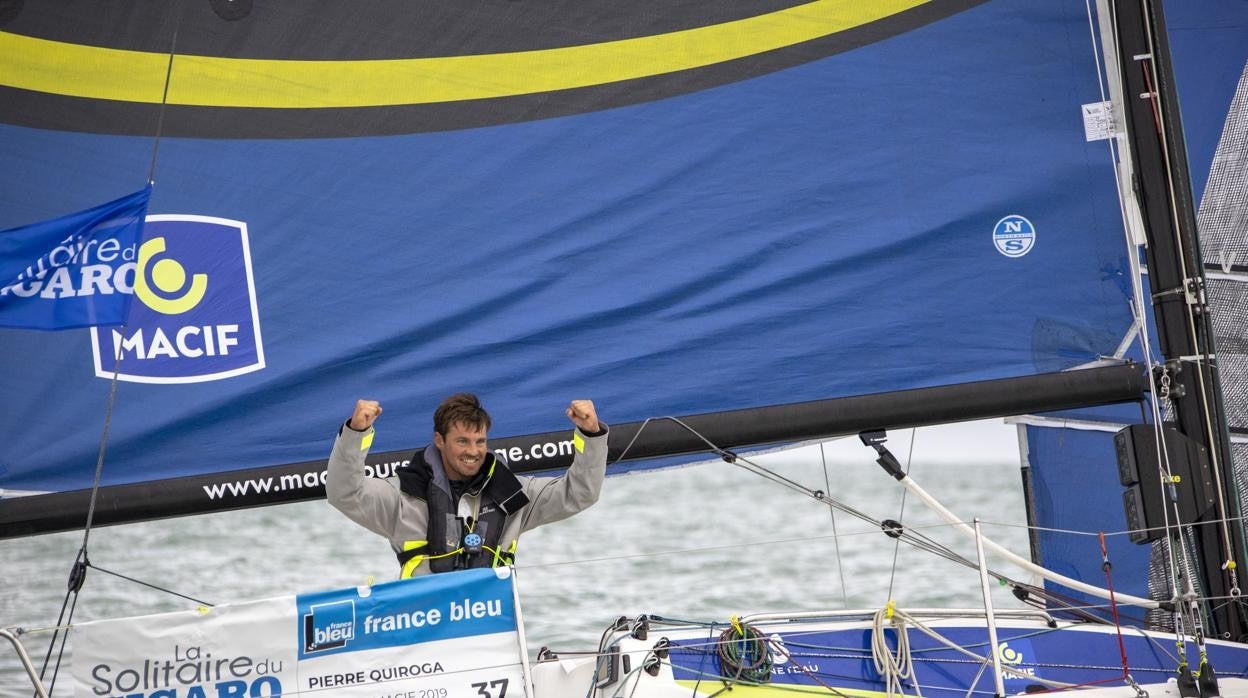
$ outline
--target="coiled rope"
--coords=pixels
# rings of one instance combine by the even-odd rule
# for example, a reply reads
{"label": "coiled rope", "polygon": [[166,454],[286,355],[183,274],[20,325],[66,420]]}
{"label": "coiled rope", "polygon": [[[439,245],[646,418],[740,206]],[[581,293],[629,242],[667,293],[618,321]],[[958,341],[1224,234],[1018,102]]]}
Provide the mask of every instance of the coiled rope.
{"label": "coiled rope", "polygon": [[[902,684],[904,680],[909,680],[914,687],[915,695],[922,696],[921,690],[914,678],[914,673],[905,616],[895,613],[894,601],[890,600],[886,606],[873,615],[871,642],[872,658],[875,669],[884,681],[889,698],[904,694]],[[895,629],[897,647],[895,651],[889,648],[885,631],[886,622]]]}
{"label": "coiled rope", "polygon": [[767,683],[771,679],[772,663],[765,636],[758,630],[748,625],[742,625],[735,615],[731,620],[731,626],[720,635],[718,646],[718,653],[721,675],[726,681],[758,684]]}
{"label": "coiled rope", "polygon": [[[902,681],[909,679],[917,696],[922,696],[920,686],[915,679],[908,635],[908,626],[913,627],[945,646],[974,660],[985,666],[991,661],[991,657],[977,654],[947,638],[915,617],[895,608],[895,602],[890,600],[887,606],[874,614],[871,643],[873,661],[877,672],[885,681],[889,697],[902,694]],[[1001,670],[1005,673],[1056,689],[1071,689],[1077,685],[1034,676],[1009,665],[1002,665]],[[895,652],[888,646],[885,625],[886,620],[891,622],[897,636],[897,648]],[[995,648],[988,647],[988,652],[995,652]]]}

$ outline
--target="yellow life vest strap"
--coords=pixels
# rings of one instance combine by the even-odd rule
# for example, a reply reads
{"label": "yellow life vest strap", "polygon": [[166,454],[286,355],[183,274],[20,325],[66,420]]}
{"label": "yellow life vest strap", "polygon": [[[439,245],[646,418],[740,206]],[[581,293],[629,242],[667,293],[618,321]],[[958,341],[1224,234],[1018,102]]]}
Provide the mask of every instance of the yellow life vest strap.
{"label": "yellow life vest strap", "polygon": [[412,577],[416,569],[425,561],[459,554],[463,551],[462,547],[439,555],[421,555],[417,551],[428,546],[428,541],[422,540],[404,541],[403,552],[398,554],[402,564],[400,579],[407,579]]}
{"label": "yellow life vest strap", "polygon": [[514,563],[514,555],[518,541],[513,539],[508,549],[504,551],[500,548],[496,549],[488,546],[483,546],[484,549],[490,552],[493,556],[493,560],[492,567],[498,567]]}

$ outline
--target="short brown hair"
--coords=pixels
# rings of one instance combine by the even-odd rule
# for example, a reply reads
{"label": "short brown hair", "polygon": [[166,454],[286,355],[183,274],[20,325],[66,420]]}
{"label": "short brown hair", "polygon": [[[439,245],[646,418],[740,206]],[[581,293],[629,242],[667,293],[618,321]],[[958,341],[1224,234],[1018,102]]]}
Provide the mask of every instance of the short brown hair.
{"label": "short brown hair", "polygon": [[469,393],[458,393],[447,398],[439,405],[434,414],[434,423],[435,431],[445,437],[451,426],[458,423],[466,427],[471,427],[488,431],[491,425],[491,420],[489,415],[481,405],[476,395]]}

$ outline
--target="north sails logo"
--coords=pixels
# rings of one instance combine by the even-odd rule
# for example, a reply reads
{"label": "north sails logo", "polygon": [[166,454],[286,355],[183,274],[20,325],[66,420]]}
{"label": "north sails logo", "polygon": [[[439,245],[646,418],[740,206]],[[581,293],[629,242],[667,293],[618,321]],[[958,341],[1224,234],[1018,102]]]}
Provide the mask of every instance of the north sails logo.
{"label": "north sails logo", "polygon": [[91,332],[96,376],[111,380],[116,359],[120,358],[119,380],[149,383],[185,383],[218,380],[262,369],[265,365],[246,226],[243,222],[203,216],[169,214],[147,216],[143,244],[138,248],[133,287],[134,297],[125,328],[94,328]]}
{"label": "north sails logo", "polygon": [[1000,219],[993,228],[993,241],[996,248],[1002,255],[1013,258],[1025,256],[1033,247],[1036,241],[1036,229],[1029,219],[1021,215],[1011,214]]}
{"label": "north sails logo", "polygon": [[306,654],[345,647],[354,638],[355,620],[355,607],[352,599],[323,604],[312,605],[303,617],[303,647]]}

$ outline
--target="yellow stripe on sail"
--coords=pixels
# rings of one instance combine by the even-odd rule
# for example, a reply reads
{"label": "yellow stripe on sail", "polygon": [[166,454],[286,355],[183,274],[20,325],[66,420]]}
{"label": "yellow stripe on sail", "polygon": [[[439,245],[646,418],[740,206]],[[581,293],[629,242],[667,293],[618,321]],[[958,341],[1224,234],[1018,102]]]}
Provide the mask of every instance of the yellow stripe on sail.
{"label": "yellow stripe on sail", "polygon": [[[300,108],[359,107],[434,103],[502,97],[592,86],[703,67],[779,49],[865,25],[922,4],[930,0],[817,0],[809,3],[750,18],[669,33],[580,46],[507,53],[449,57],[372,60],[276,60],[177,55],[173,63],[168,102],[177,105],[224,107]],[[0,85],[65,96],[145,103],[161,103],[168,59],[167,54],[87,46],[0,32]]]}

